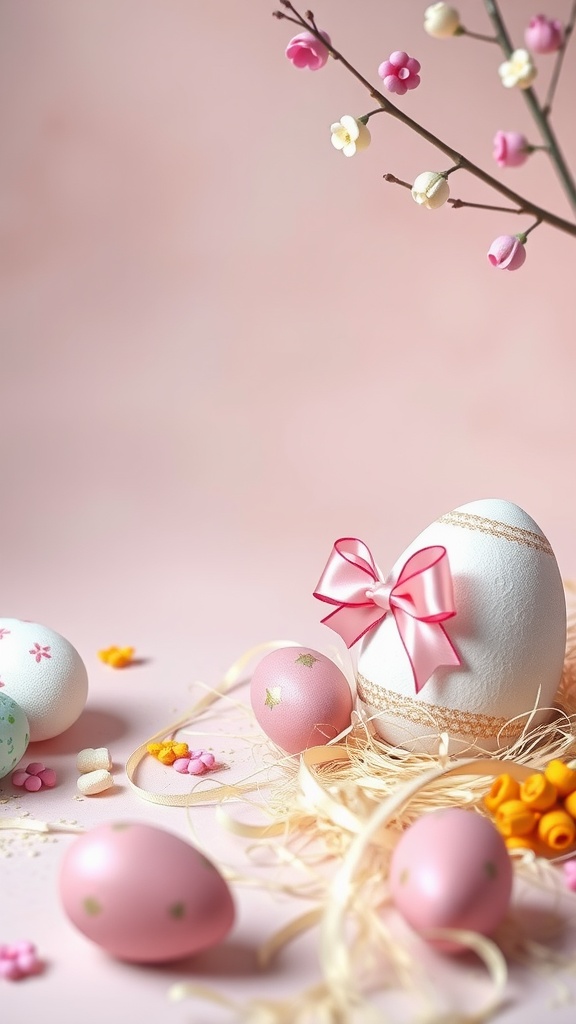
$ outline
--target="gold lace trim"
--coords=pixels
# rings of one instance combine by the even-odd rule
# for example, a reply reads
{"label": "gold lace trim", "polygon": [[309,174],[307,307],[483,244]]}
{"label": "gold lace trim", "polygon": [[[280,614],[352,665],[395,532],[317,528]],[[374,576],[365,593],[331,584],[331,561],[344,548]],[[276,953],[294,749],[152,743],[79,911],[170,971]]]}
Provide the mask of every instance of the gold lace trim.
{"label": "gold lace trim", "polygon": [[433,726],[440,732],[446,732],[476,739],[498,735],[507,739],[516,739],[520,734],[524,726],[524,719],[512,721],[499,717],[462,711],[458,709],[437,706],[414,698],[407,698],[373,683],[358,672],[357,677],[358,694],[363,701],[379,711],[388,712],[418,725],[429,728]]}
{"label": "gold lace trim", "polygon": [[495,537],[513,541],[553,556],[553,551],[546,537],[535,532],[477,515],[459,511],[453,511],[442,516],[436,521],[443,523],[485,533]]}

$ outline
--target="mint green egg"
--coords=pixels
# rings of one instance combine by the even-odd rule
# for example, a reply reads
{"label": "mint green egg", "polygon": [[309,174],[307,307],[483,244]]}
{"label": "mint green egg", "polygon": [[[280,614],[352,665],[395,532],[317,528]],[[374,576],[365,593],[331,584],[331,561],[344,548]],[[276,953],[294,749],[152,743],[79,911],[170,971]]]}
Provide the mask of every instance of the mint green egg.
{"label": "mint green egg", "polygon": [[18,704],[9,696],[0,692],[0,779],[9,774],[16,766],[26,751],[29,741],[29,729],[28,720],[25,714]]}

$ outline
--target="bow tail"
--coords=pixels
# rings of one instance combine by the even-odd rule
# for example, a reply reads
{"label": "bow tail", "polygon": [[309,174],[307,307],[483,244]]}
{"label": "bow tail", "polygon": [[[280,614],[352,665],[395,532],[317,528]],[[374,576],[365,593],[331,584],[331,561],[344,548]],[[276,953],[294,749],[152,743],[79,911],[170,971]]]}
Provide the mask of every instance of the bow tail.
{"label": "bow tail", "polygon": [[386,612],[381,608],[372,603],[366,605],[356,606],[349,606],[341,605],[320,621],[340,635],[348,648],[352,647],[360,638],[385,617]]}
{"label": "bow tail", "polygon": [[461,661],[448,635],[440,622],[431,623],[416,619],[401,610],[393,608],[396,623],[403,644],[411,664],[417,694],[438,668],[459,666]]}

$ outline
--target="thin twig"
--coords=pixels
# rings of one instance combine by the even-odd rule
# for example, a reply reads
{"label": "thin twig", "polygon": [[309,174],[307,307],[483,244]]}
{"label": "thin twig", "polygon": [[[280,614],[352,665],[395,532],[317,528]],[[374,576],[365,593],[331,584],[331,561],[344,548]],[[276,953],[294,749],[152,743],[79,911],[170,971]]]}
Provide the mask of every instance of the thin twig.
{"label": "thin twig", "polygon": [[380,106],[384,112],[391,115],[449,157],[463,169],[482,181],[489,187],[501,194],[516,206],[546,223],[566,233],[576,236],[576,223],[568,221],[534,204],[509,188],[502,182],[488,174],[457,151],[411,118],[397,107],[369,82],[343,55],[324,39],[315,27],[303,18],[289,0],[278,0],[284,7],[292,12],[293,17],[280,11],[273,12],[275,17],[287,20],[310,32],[325,44],[332,57],[339,62],[366,88],[370,95]]}
{"label": "thin twig", "polygon": [[[576,185],[565,161],[554,133],[544,110],[540,105],[535,93],[532,88],[521,89],[534,120],[547,146],[551,160],[574,212],[576,213]],[[503,52],[508,59],[514,50],[498,6],[497,0],[483,0],[486,10],[491,20]]]}
{"label": "thin twig", "polygon": [[[451,205],[454,209],[470,208],[516,214],[525,214],[527,211],[523,208],[504,207],[493,205],[470,202],[457,198],[448,198],[447,203]],[[390,173],[385,173],[383,176],[384,180],[390,183],[396,184],[408,189],[412,190],[412,185]]]}
{"label": "thin twig", "polygon": [[469,30],[461,25],[456,35],[465,35],[473,39],[484,42],[491,43],[498,43],[498,38],[495,36],[490,36],[472,31]]}
{"label": "thin twig", "polygon": [[561,47],[557,54],[555,64],[549,85],[543,109],[544,115],[548,118],[551,112],[553,100],[560,75],[568,43],[576,21],[576,0],[574,0],[568,22],[564,29],[564,39]]}

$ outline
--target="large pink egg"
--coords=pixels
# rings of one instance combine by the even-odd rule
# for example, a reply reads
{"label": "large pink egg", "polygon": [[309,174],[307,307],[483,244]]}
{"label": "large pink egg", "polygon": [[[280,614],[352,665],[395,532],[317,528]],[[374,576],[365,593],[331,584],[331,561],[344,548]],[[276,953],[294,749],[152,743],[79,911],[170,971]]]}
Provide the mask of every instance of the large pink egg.
{"label": "large pink egg", "polygon": [[216,944],[226,936],[234,921],[234,906],[228,885],[214,866],[188,842],[160,828],[135,822],[117,822],[98,826],[75,840],[65,854],[61,866],[59,885],[63,906],[72,923],[89,939],[120,959],[136,962],[163,962],[189,956]]}
{"label": "large pink egg", "polygon": [[353,702],[350,686],[341,670],[328,658],[319,652],[303,647],[285,647],[272,652],[263,658],[256,668],[251,681],[250,696],[255,717],[268,737],[288,753],[298,753],[311,746],[324,744],[333,739],[350,724]]}
{"label": "large pink egg", "polygon": [[[475,811],[458,808],[452,808],[424,814],[401,837],[393,853],[390,870],[390,888],[393,901],[407,922],[418,932],[425,933],[428,929],[449,928],[467,929],[490,936],[506,913],[511,895],[513,876],[511,860],[503,839],[490,820]],[[446,952],[462,952],[465,946],[437,939],[433,945]]]}

